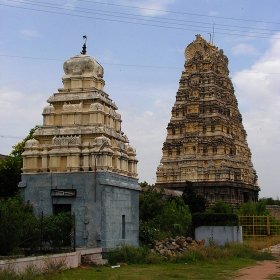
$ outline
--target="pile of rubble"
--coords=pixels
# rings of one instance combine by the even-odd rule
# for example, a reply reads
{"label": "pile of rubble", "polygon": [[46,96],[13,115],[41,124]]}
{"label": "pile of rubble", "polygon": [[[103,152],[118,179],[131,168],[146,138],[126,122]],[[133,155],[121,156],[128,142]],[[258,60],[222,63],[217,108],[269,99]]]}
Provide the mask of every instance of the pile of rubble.
{"label": "pile of rubble", "polygon": [[174,239],[170,238],[166,238],[166,239],[160,242],[156,242],[154,248],[154,249],[150,250],[154,253],[156,253],[166,257],[175,255],[178,253],[183,253],[188,251],[191,247],[204,246],[205,242],[205,240],[203,239],[196,241],[190,237],[185,238],[187,237],[182,236],[180,237],[178,236]]}

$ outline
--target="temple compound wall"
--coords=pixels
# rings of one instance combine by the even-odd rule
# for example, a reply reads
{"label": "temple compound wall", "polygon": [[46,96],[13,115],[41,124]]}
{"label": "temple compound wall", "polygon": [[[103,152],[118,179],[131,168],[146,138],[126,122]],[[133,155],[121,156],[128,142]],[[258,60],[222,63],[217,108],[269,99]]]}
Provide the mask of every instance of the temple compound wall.
{"label": "temple compound wall", "polygon": [[223,52],[197,34],[196,39],[186,47],[185,54],[186,60],[180,81],[175,103],[172,109],[172,115],[167,127],[167,136],[162,149],[162,158],[156,172],[157,176],[156,185],[168,188],[183,189],[187,180],[192,181],[198,193],[204,196],[210,205],[214,204],[219,199],[236,206],[250,200],[254,202],[258,201],[258,193],[260,189],[257,182],[257,175],[252,163],[250,150],[246,139],[247,135],[242,123],[242,117],[239,111],[237,101],[229,74],[228,65],[228,59]]}
{"label": "temple compound wall", "polygon": [[69,211],[76,214],[76,243],[78,247],[114,247],[120,244],[138,245],[139,193],[140,187],[138,186],[136,149],[130,145],[127,137],[121,129],[121,116],[116,112],[117,106],[104,91],[103,68],[96,60],[85,54],[81,54],[68,59],[63,66],[65,74],[62,79],[64,87],[60,89],[47,100],[49,104],[43,110],[43,123],[34,133],[34,138],[26,142],[23,157],[22,179],[19,185],[25,200],[33,204],[36,213],[43,211],[45,215]]}

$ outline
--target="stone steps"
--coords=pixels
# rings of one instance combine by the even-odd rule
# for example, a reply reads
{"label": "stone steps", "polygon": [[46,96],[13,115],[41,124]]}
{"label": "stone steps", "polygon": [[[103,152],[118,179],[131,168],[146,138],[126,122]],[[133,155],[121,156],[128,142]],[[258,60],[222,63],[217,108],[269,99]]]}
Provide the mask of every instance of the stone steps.
{"label": "stone steps", "polygon": [[102,265],[106,265],[108,263],[107,259],[103,259],[101,253],[91,253],[93,254],[82,255],[81,258],[81,262],[82,264],[95,265],[97,266]]}

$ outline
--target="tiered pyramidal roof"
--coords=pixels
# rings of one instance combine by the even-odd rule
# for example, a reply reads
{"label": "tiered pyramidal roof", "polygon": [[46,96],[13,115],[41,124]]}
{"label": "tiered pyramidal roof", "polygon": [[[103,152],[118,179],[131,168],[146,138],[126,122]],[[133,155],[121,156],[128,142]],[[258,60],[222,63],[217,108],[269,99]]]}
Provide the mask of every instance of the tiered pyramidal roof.
{"label": "tiered pyramidal roof", "polygon": [[172,109],[172,115],[167,127],[167,137],[162,149],[163,155],[157,170],[157,180],[156,185],[171,188],[182,189],[185,185],[186,180],[192,181],[198,192],[208,199],[209,205],[220,199],[235,205],[242,203],[248,200],[257,201],[259,189],[257,181],[257,176],[251,160],[251,153],[246,140],[247,135],[242,124],[242,117],[238,109],[238,105],[231,80],[229,76],[228,59],[223,52],[197,34],[196,39],[186,47],[185,54],[186,61],[184,65],[185,69],[182,73],[175,103]]}
{"label": "tiered pyramidal roof", "polygon": [[110,99],[108,94],[103,89],[105,82],[103,79],[104,69],[97,61],[90,56],[85,54],[81,54],[73,57],[64,62],[63,67],[65,74],[62,78],[63,86],[46,101],[50,104],[43,109],[43,124],[34,132],[35,139],[28,140],[25,145],[25,151],[23,154],[23,173],[60,172],[89,172],[99,170],[104,170],[133,178],[137,178],[137,168],[136,149],[129,145],[128,137],[121,131],[121,115],[116,112],[117,108],[116,104]]}

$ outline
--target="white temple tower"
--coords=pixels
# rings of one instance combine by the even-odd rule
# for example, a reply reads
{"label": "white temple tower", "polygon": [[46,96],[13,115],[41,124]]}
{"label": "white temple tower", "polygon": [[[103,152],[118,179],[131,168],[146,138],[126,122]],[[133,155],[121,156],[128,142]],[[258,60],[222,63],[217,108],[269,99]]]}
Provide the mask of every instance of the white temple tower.
{"label": "white temple tower", "polygon": [[63,86],[46,101],[50,104],[43,109],[43,123],[34,134],[35,139],[27,140],[23,157],[22,180],[19,186],[26,201],[30,201],[34,206],[35,211],[46,215],[63,211],[70,211],[76,215],[76,244],[80,247],[113,247],[120,244],[138,246],[139,192],[140,188],[138,184],[136,150],[130,145],[127,137],[121,130],[121,116],[116,111],[117,107],[104,90],[103,67],[94,59],[83,52],[83,54],[74,56],[66,61],[63,66],[65,74],[62,78]]}

